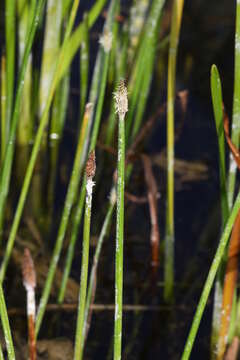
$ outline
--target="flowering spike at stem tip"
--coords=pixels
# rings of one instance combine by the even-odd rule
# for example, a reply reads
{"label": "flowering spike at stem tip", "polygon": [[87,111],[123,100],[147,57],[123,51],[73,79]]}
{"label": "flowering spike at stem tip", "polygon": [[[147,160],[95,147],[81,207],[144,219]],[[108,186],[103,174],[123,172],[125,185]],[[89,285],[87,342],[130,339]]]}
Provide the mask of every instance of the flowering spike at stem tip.
{"label": "flowering spike at stem tip", "polygon": [[34,263],[30,252],[28,248],[25,248],[23,257],[22,262],[22,269],[23,283],[25,288],[26,288],[30,287],[34,289],[36,286],[36,274],[34,266]]}
{"label": "flowering spike at stem tip", "polygon": [[96,151],[92,150],[89,155],[86,165],[86,175],[88,179],[92,179],[95,175],[96,167],[95,152]]}
{"label": "flowering spike at stem tip", "polygon": [[115,104],[116,109],[116,113],[118,113],[120,119],[123,119],[128,110],[128,105],[127,88],[125,84],[125,82],[122,78],[122,80],[120,80],[117,90],[114,94]]}

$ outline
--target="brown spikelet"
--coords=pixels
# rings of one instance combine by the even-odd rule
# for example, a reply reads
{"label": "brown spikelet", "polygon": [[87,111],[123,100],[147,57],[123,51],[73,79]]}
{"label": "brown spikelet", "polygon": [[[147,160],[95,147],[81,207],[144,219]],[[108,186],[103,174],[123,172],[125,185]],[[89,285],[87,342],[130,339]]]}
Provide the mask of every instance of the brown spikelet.
{"label": "brown spikelet", "polygon": [[36,274],[32,257],[30,252],[28,248],[25,248],[23,257],[22,262],[22,269],[23,283],[25,287],[30,286],[33,288],[37,287],[36,286]]}
{"label": "brown spikelet", "polygon": [[96,166],[95,156],[95,152],[94,150],[90,152],[86,165],[86,174],[87,178],[93,178],[95,176]]}

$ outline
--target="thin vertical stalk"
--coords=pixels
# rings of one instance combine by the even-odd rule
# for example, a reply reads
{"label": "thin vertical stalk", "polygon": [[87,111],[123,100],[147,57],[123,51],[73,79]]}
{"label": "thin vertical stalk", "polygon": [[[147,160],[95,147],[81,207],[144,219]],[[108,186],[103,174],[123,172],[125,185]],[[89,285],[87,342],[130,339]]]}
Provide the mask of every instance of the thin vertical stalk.
{"label": "thin vertical stalk", "polygon": [[81,276],[79,296],[78,314],[76,332],[75,343],[74,360],[81,360],[83,356],[84,342],[84,320],[86,300],[87,286],[88,273],[89,251],[90,228],[91,218],[92,194],[92,190],[94,185],[93,178],[95,174],[96,167],[95,160],[95,153],[96,152],[92,151],[89,156],[86,166],[86,175],[87,179],[86,186],[86,200],[84,220],[83,239],[82,263],[81,268]]}
{"label": "thin vertical stalk", "polygon": [[[234,86],[233,107],[232,130],[232,141],[238,150],[239,145],[240,125],[240,100],[239,102],[240,96],[240,1],[236,0],[236,18],[235,41],[235,52],[234,75]],[[228,188],[228,200],[229,208],[231,208],[233,201],[235,188],[236,176],[236,164],[235,162],[230,151],[229,167]]]}
{"label": "thin vertical stalk", "polygon": [[[18,132],[17,141],[19,145],[27,145],[32,140],[33,132],[33,124],[32,120],[33,118],[31,110],[32,90],[32,58],[30,54],[24,80],[24,84],[21,108],[21,122],[18,128]],[[19,68],[20,68],[22,61],[26,44],[27,36],[29,29],[30,25],[30,21],[32,17],[35,6],[35,1],[31,1],[31,5],[27,0],[17,0],[17,6],[19,21],[18,29],[19,51]],[[23,165],[21,164],[21,170]]]}
{"label": "thin vertical stalk", "polygon": [[48,0],[47,4],[46,15],[46,22],[44,38],[44,43],[42,60],[40,81],[39,98],[39,113],[40,117],[41,117],[46,106],[48,98],[48,89],[50,88],[56,66],[59,50],[61,30],[61,25],[62,1]]}
{"label": "thin vertical stalk", "polygon": [[51,119],[49,139],[50,145],[50,164],[48,186],[48,207],[50,210],[49,212],[50,218],[52,213],[54,198],[54,192],[56,177],[57,167],[57,163],[59,151],[59,146],[62,138],[62,134],[65,120],[66,116],[68,102],[70,82],[70,70],[64,77],[58,86],[54,99]]}
{"label": "thin vertical stalk", "polygon": [[128,109],[127,90],[123,81],[121,81],[117,91],[115,94],[116,108],[119,117],[118,128],[118,155],[117,178],[117,214],[116,237],[116,253],[115,276],[115,309],[114,332],[114,360],[121,360],[122,334],[122,313],[123,291],[123,252],[124,230],[124,197],[125,167],[125,116]]}
{"label": "thin vertical stalk", "polygon": [[[57,85],[59,81],[59,69],[61,68],[62,64],[65,54],[66,48],[66,44],[69,38],[74,22],[80,0],[74,0],[72,7],[71,13],[65,34],[63,44],[59,56],[54,76],[50,90],[48,100],[44,111],[40,121],[33,148],[24,180],[20,196],[14,218],[9,237],[4,257],[0,271],[0,282],[2,282],[4,278],[5,273],[12,250],[23,210],[31,180],[34,168],[38,153],[40,148],[41,142],[45,128],[48,121],[48,114],[54,94]],[[37,3],[41,5],[41,2]]]}
{"label": "thin vertical stalk", "polygon": [[174,106],[175,94],[176,72],[176,66],[178,46],[184,0],[174,0],[172,14],[171,27],[170,44],[168,62],[168,83],[167,106],[167,196],[166,219],[165,251],[164,278],[165,285],[164,288],[164,297],[167,302],[173,300],[174,282]]}
{"label": "thin vertical stalk", "polygon": [[12,108],[13,100],[14,83],[15,73],[15,46],[16,42],[15,35],[16,35],[15,26],[16,0],[11,1],[7,0],[5,2],[5,9],[6,19],[5,23],[6,41],[6,120],[5,133],[6,141],[8,141],[11,123]]}
{"label": "thin vertical stalk", "polygon": [[2,55],[1,60],[1,164],[3,164],[5,154],[6,144],[6,140],[7,140],[5,136],[6,132],[6,85],[6,59],[4,55]]}
{"label": "thin vertical stalk", "polygon": [[0,315],[3,328],[4,335],[7,348],[8,358],[10,360],[15,360],[15,354],[14,349],[11,332],[9,323],[6,305],[3,292],[2,285],[0,285]]}
{"label": "thin vertical stalk", "polygon": [[240,208],[240,192],[239,192],[223,232],[216,252],[211,266],[203,289],[196,311],[194,317],[192,324],[185,346],[183,354],[181,359],[185,360],[189,359],[196,336],[200,323],[211,289],[213,285],[216,274],[223,257],[229,238],[231,231],[237,215]]}
{"label": "thin vertical stalk", "polygon": [[89,66],[89,38],[88,19],[88,15],[86,14],[84,15],[83,24],[83,40],[81,45],[80,58],[80,119],[83,119],[82,118],[87,97],[88,82]]}
{"label": "thin vertical stalk", "polygon": [[86,341],[88,331],[90,326],[89,313],[90,306],[94,296],[94,290],[96,286],[97,272],[100,254],[102,249],[103,241],[105,237],[111,221],[114,208],[115,208],[116,202],[116,192],[115,187],[113,187],[110,194],[109,204],[107,212],[104,221],[99,237],[94,255],[93,262],[90,275],[87,295],[85,311],[84,320],[84,331],[83,335],[84,337],[84,341]]}

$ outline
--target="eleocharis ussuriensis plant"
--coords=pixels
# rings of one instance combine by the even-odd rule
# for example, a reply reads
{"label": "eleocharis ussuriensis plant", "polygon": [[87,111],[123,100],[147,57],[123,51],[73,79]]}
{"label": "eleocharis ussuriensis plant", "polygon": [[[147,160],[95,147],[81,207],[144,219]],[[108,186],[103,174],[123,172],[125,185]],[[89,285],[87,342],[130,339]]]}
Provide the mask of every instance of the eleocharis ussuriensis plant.
{"label": "eleocharis ussuriensis plant", "polygon": [[85,310],[86,302],[87,284],[88,274],[89,252],[90,226],[91,220],[92,194],[93,187],[94,185],[93,178],[95,175],[96,168],[95,155],[94,149],[90,154],[87,161],[86,166],[86,198],[84,220],[82,255],[81,275],[79,297],[77,324],[75,342],[74,360],[78,360],[82,359],[83,355],[84,339],[84,326]]}
{"label": "eleocharis ussuriensis plant", "polygon": [[121,359],[122,328],[122,312],[123,290],[123,251],[124,229],[124,193],[125,171],[125,116],[128,110],[128,104],[127,89],[123,80],[121,80],[117,90],[114,95],[116,104],[116,110],[119,119],[118,124],[118,155],[117,178],[117,214],[116,237],[116,253],[115,276],[115,318],[114,325],[115,323],[114,332],[114,360]]}

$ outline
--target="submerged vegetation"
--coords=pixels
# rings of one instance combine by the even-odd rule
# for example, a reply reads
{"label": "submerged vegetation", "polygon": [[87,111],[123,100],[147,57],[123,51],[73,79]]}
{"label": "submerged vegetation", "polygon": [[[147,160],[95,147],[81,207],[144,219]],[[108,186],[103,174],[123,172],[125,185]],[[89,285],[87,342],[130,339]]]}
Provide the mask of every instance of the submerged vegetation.
{"label": "submerged vegetation", "polygon": [[[205,171],[203,164],[185,162],[176,158],[174,149],[178,139],[182,135],[187,108],[188,92],[177,87],[181,27],[184,23],[184,0],[135,0],[124,2],[117,0],[95,0],[91,6],[78,0],[6,0],[1,6],[2,33],[0,77],[0,129],[1,133],[0,160],[0,313],[3,336],[0,343],[0,359],[43,358],[39,347],[42,339],[64,337],[71,340],[67,356],[74,359],[93,358],[96,344],[88,339],[90,332],[102,335],[99,346],[105,353],[97,358],[134,358],[133,349],[140,341],[138,337],[141,332],[146,336],[149,322],[155,324],[158,339],[173,341],[168,334],[185,315],[180,315],[184,288],[197,295],[196,284],[203,289],[198,303],[187,307],[194,313],[191,326],[189,313],[184,320],[191,330],[183,343],[177,345],[179,352],[169,355],[158,353],[155,357],[190,359],[207,303],[212,305],[211,331],[206,332],[204,337],[211,359],[237,359],[239,340],[240,299],[238,292],[238,275],[240,243],[240,194],[238,188],[237,171],[240,167],[239,135],[240,125],[240,2],[236,0],[235,56],[232,112],[228,110],[222,91],[221,77],[216,64],[209,69],[212,107],[216,128],[215,137],[218,142],[219,192],[221,215],[221,229],[214,220],[204,227],[206,238],[212,225],[220,235],[205,284],[200,283],[198,276],[191,284],[187,281],[191,276],[180,279],[176,270],[177,256],[176,247],[189,247],[189,243],[179,244],[175,226],[179,215],[175,207],[176,175],[179,171],[193,179],[198,175],[204,179]],[[111,320],[99,322],[94,328],[93,310],[111,310]],[[24,326],[13,319],[10,305],[15,308],[15,313],[22,312],[25,295],[27,319]],[[157,148],[161,147],[160,156],[152,155],[146,144],[154,138],[153,134],[158,137]],[[139,256],[136,244],[145,225],[147,229],[143,236],[149,252],[143,251]],[[157,121],[159,117],[164,125],[164,145],[159,139]],[[11,296],[12,288],[22,292],[21,267],[25,292],[17,299]],[[137,269],[133,279],[130,269],[129,253],[134,260]],[[159,161],[161,169],[161,192],[155,169]],[[108,288],[113,304],[107,304],[104,288]],[[143,320],[144,311],[158,315]],[[144,271],[140,271],[138,256],[143,257]],[[189,259],[189,275],[196,272]],[[133,242],[129,241],[131,227],[134,227]],[[139,216],[138,208],[145,205],[144,214]],[[133,324],[130,331],[125,329],[131,320]],[[62,345],[60,358],[66,358]],[[140,358],[147,358],[145,347]],[[210,292],[214,287],[213,302]],[[103,300],[97,295],[102,290]],[[53,352],[47,357],[55,359]],[[159,94],[166,92],[166,99]],[[54,316],[48,314],[54,309]]]}

